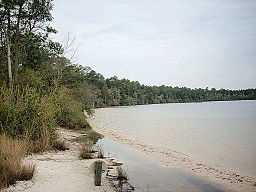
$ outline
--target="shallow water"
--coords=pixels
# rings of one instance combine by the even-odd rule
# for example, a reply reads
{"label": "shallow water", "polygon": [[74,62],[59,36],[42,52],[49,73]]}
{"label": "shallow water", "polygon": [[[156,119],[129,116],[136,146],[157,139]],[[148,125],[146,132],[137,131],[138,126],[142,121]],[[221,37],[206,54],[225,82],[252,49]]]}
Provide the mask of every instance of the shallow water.
{"label": "shallow water", "polygon": [[241,173],[248,175],[256,176],[256,109],[256,101],[231,101],[227,102],[214,102],[196,103],[174,104],[164,104],[137,106],[119,107],[96,109],[95,116],[95,120],[106,129],[125,135],[129,138],[133,139],[137,139],[144,143],[159,147],[163,147],[186,154],[193,159],[212,165],[218,165],[232,170]]}
{"label": "shallow water", "polygon": [[107,156],[112,158],[113,157],[119,161],[123,162],[123,168],[127,171],[129,179],[130,184],[135,187],[136,191],[154,192],[158,191],[165,192],[214,192],[222,192],[223,190],[197,177],[185,172],[180,169],[176,169],[161,165],[158,161],[152,159],[143,153],[139,151],[118,143],[107,138],[99,140],[98,144],[102,146]]}

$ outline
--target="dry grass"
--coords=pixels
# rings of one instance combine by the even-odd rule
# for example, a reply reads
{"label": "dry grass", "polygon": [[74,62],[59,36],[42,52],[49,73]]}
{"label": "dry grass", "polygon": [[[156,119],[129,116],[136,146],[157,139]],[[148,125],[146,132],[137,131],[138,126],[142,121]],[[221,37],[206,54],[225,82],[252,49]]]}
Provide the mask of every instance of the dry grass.
{"label": "dry grass", "polygon": [[32,179],[35,172],[35,165],[31,164],[25,164],[27,165],[22,165],[20,171],[18,180],[28,180]]}
{"label": "dry grass", "polygon": [[92,130],[88,130],[90,131],[87,131],[87,136],[85,137],[94,143],[92,144],[96,144],[97,143],[99,139],[103,138],[104,137],[100,134]]}
{"label": "dry grass", "polygon": [[0,176],[0,189],[8,186],[15,183],[18,180],[28,180],[32,178],[34,174],[35,169],[35,165],[25,165],[22,163],[22,159],[26,154],[27,153],[29,148],[29,144],[27,140],[23,139],[14,139],[16,140],[11,139],[4,135],[0,135],[0,171],[1,169]]}
{"label": "dry grass", "polygon": [[100,134],[92,130],[80,130],[81,135],[82,134],[86,134],[80,137],[78,137],[72,140],[76,141],[74,142],[83,143],[89,141],[89,142],[93,142],[93,144],[96,144],[97,143],[99,139],[103,138],[103,135]]}
{"label": "dry grass", "polygon": [[57,140],[52,144],[54,145],[52,145],[54,149],[62,151],[68,150],[69,148],[65,142],[66,141],[61,140]]}
{"label": "dry grass", "polygon": [[85,142],[87,143],[83,143],[82,146],[81,150],[80,151],[80,158],[83,159],[92,159],[93,157],[93,153],[92,155],[93,151],[93,146],[91,142]]}

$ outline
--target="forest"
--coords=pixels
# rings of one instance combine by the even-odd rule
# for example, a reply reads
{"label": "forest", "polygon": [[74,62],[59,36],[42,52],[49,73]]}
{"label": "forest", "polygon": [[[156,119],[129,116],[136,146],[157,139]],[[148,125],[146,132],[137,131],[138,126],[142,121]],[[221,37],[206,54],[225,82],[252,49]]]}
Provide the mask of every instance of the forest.
{"label": "forest", "polygon": [[[216,101],[241,100],[251,100],[256,99],[256,89],[236,90],[200,88],[190,89],[191,88],[172,86],[149,86],[141,84],[137,81],[131,81],[127,79],[120,79],[115,76],[107,78],[88,67],[89,63],[76,64],[67,56],[73,39],[68,38],[62,43],[53,41],[51,37],[58,31],[51,27],[50,23],[53,19],[51,12],[53,8],[53,4],[52,0],[17,0],[9,1],[5,0],[1,2],[0,13],[0,84],[1,88],[0,97],[0,132],[9,132],[12,136],[22,134],[26,132],[25,127],[33,121],[45,121],[46,131],[55,124],[72,128],[86,127],[86,122],[81,111],[86,110],[89,114],[93,113],[93,108],[112,106],[135,105],[166,103],[174,103]],[[40,134],[32,132],[32,138],[40,138]],[[38,126],[36,122],[32,126]]]}
{"label": "forest", "polygon": [[210,89],[209,90],[207,86],[205,89],[201,88],[197,88],[193,89],[185,87],[176,87],[161,85],[163,86],[148,86],[141,84],[137,81],[131,81],[127,79],[118,79],[116,76],[105,79],[104,76],[98,73],[93,70],[89,70],[85,75],[84,78],[94,92],[95,97],[91,102],[93,107],[99,107],[125,105],[139,105],[148,104],[171,103],[201,102],[210,101],[218,101],[241,100],[251,100],[256,99],[256,89],[236,90],[231,90],[223,89],[217,90],[214,88]]}
{"label": "forest", "polygon": [[[53,8],[53,4],[52,0],[2,0],[0,4],[0,140],[0,166],[1,170],[6,170],[5,164],[8,158],[8,154],[4,151],[2,146],[9,141],[6,137],[13,139],[24,139],[31,144],[27,153],[40,152],[51,149],[56,148],[60,145],[56,131],[56,127],[60,126],[75,129],[90,129],[83,111],[93,115],[93,109],[101,107],[151,104],[166,103],[173,103],[238,100],[251,100],[256,99],[256,89],[236,90],[217,89],[200,88],[192,89],[184,87],[168,86],[149,86],[141,84],[137,81],[131,81],[127,79],[120,79],[115,76],[110,78],[106,78],[89,67],[90,63],[75,64],[67,52],[72,51],[70,47],[73,43],[72,39],[68,38],[63,43],[55,42],[51,37],[58,31],[49,25],[53,19],[51,12]],[[11,179],[0,173],[0,181],[5,181],[3,185],[6,186],[20,178],[15,177]],[[8,169],[6,173],[11,172]]]}
{"label": "forest", "polygon": [[[51,37],[58,31],[51,27],[50,23],[53,19],[51,12],[53,8],[53,4],[52,0],[18,0],[9,1],[5,0],[1,2],[0,13],[0,87],[0,133],[7,133],[13,136],[27,134],[34,140],[38,140],[43,135],[51,135],[48,137],[50,145],[54,140],[53,134],[43,133],[54,130],[53,127],[57,125],[73,128],[86,128],[87,124],[82,112],[85,110],[90,114],[94,113],[92,108],[112,106],[135,105],[166,103],[173,103],[238,100],[249,100],[256,99],[256,89],[236,90],[217,89],[200,88],[192,89],[184,87],[170,86],[149,86],[141,84],[137,81],[131,81],[127,79],[120,79],[116,76],[107,78],[88,67],[87,63],[79,64],[74,63],[71,58],[67,56],[72,40],[68,38],[62,43],[53,41]],[[42,123],[44,128],[41,127]]]}

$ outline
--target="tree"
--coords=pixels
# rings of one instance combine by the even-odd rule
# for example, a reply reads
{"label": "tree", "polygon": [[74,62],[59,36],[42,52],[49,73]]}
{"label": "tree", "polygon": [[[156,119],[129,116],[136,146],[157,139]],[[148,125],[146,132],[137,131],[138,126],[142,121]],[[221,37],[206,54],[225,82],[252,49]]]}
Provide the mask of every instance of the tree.
{"label": "tree", "polygon": [[[8,66],[9,82],[11,86],[13,83],[13,76],[15,77],[17,74],[17,70],[22,66],[32,62],[31,60],[35,58],[36,53],[39,58],[44,51],[43,47],[47,44],[46,41],[50,33],[57,32],[49,26],[48,22],[52,20],[52,17],[50,12],[53,6],[52,4],[52,0],[2,0],[0,6],[0,20],[1,26],[0,30],[1,36],[0,42],[1,50],[7,50],[7,61],[2,61],[0,64],[2,66]],[[37,53],[30,47],[35,45],[36,46]],[[36,65],[35,63],[32,65]]]}

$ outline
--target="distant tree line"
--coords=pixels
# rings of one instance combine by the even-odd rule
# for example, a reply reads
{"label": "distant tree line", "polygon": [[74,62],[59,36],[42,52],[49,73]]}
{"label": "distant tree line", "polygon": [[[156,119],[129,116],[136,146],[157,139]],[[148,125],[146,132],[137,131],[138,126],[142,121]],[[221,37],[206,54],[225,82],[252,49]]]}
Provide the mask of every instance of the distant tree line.
{"label": "distant tree line", "polygon": [[163,86],[148,86],[141,84],[137,81],[131,81],[127,79],[119,79],[115,76],[110,78],[105,79],[103,75],[94,71],[95,70],[90,70],[84,77],[86,82],[90,85],[95,95],[93,102],[93,106],[98,107],[110,106],[129,105],[157,104],[162,103],[178,103],[193,102],[216,101],[245,100],[251,100],[256,99],[256,89],[237,90],[233,90],[221,89],[217,90],[214,88],[211,89],[205,88],[206,89],[198,88],[193,89],[184,87],[174,87],[162,85]]}

